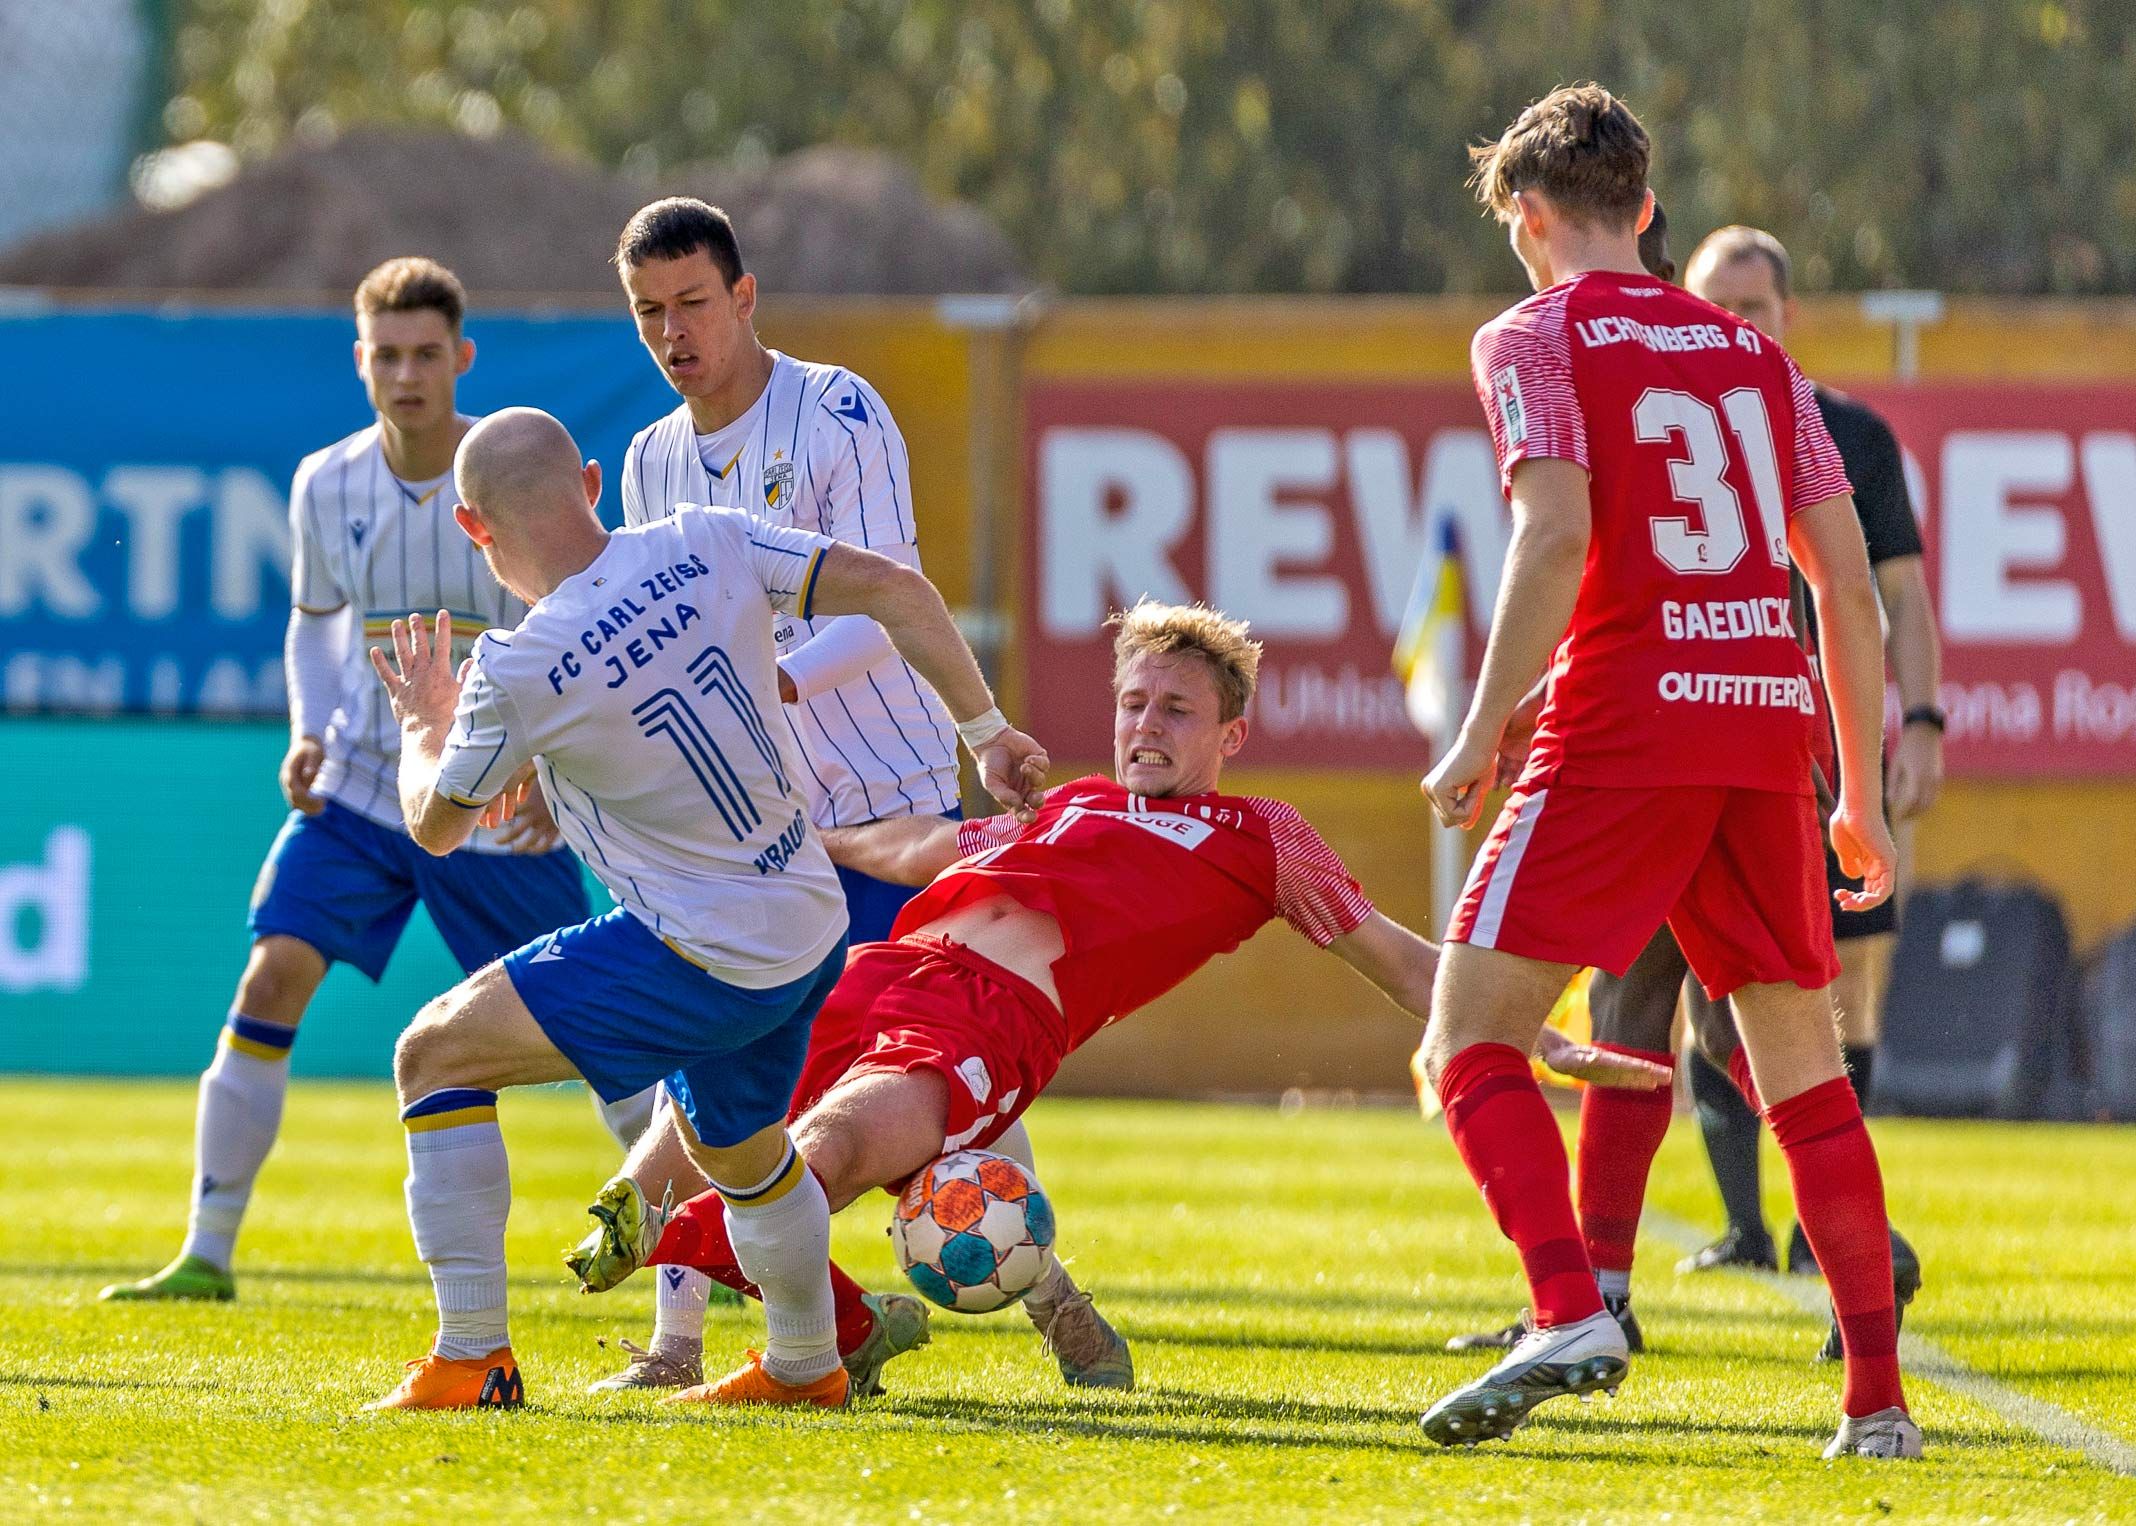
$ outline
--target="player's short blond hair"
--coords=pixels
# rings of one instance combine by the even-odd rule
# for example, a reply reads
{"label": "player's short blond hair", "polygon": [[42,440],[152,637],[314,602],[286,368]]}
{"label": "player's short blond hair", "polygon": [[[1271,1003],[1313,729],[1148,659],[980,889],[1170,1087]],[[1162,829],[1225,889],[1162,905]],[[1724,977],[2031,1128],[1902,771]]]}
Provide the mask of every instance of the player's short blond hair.
{"label": "player's short blond hair", "polygon": [[1471,147],[1471,184],[1483,206],[1502,221],[1512,218],[1516,192],[1537,190],[1567,216],[1580,221],[1622,225],[1636,219],[1643,204],[1652,155],[1648,135],[1628,106],[1601,85],[1592,82],[1560,87],[1526,108],[1494,143]]}
{"label": "player's short blond hair", "polygon": [[353,297],[357,316],[375,316],[384,312],[438,311],[456,335],[461,330],[466,304],[465,289],[457,276],[439,262],[420,256],[391,258],[372,269],[359,284]]}
{"label": "player's short blond hair", "polygon": [[1746,225],[1730,225],[1712,232],[1695,248],[1687,265],[1687,270],[1704,262],[1717,269],[1748,259],[1762,259],[1769,265],[1774,278],[1777,295],[1784,300],[1791,294],[1792,262],[1784,244],[1771,232]]}
{"label": "player's short blond hair", "polygon": [[1191,653],[1203,660],[1217,686],[1221,720],[1229,721],[1243,714],[1254,696],[1263,645],[1251,638],[1248,624],[1202,604],[1174,605],[1144,599],[1128,610],[1116,613],[1106,623],[1114,632],[1114,678],[1116,689],[1121,671],[1136,657]]}

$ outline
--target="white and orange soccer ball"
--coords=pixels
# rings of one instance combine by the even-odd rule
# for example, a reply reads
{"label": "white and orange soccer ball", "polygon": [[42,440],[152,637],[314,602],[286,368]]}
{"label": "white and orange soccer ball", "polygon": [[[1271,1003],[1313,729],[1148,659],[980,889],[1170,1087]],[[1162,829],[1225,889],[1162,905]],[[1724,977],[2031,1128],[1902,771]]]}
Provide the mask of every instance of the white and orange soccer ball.
{"label": "white and orange soccer ball", "polygon": [[1020,1299],[1041,1277],[1051,1256],[1055,1230],[1053,1210],[1042,1188],[1021,1164],[1006,1156],[979,1150],[958,1150],[937,1159],[914,1176],[897,1203],[889,1231],[900,1265],[921,1294],[945,1308],[970,1314],[996,1310]]}

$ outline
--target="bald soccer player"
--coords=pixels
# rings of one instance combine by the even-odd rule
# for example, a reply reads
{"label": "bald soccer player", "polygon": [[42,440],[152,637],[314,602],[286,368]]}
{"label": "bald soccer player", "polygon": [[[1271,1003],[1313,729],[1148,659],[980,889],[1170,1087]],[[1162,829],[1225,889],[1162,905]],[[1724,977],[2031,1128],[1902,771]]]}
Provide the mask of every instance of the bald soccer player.
{"label": "bald soccer player", "polygon": [[423,1008],[396,1048],[395,1071],[409,1151],[407,1198],[417,1251],[430,1268],[440,1321],[433,1347],[373,1409],[516,1407],[524,1390],[507,1334],[504,1241],[511,1189],[496,1105],[500,1089],[583,1077],[606,1103],[663,1082],[691,1157],[728,1202],[739,1255],[766,1296],[766,1347],[721,1381],[676,1395],[710,1402],[843,1405],[848,1377],[836,1350],[825,1193],[795,1152],[784,1121],[815,1013],[842,968],[848,921],[835,873],[813,830],[777,717],[775,615],[857,612],[872,616],[948,705],[988,787],[1012,810],[1032,810],[1047,761],[1038,745],[1003,719],[938,594],[919,573],[864,550],[725,510],[683,506],[662,522],[611,533],[595,517],[601,475],[551,416],[512,408],[471,428],[455,457],[456,520],[500,582],[533,606],[514,631],[489,631],[456,674],[447,613],[393,623],[394,659],[374,659],[402,733],[398,794],[411,837],[429,853],[450,853],[529,764],[568,839],[615,897],[615,909],[516,950]]}

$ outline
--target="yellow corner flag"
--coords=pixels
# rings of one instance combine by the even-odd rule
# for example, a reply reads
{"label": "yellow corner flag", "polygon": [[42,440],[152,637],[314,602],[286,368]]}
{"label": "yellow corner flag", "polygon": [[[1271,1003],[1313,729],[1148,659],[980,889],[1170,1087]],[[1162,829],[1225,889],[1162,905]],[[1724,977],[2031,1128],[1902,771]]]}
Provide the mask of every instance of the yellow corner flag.
{"label": "yellow corner flag", "polygon": [[[1592,1042],[1592,1023],[1588,992],[1594,973],[1593,968],[1583,968],[1574,975],[1555,1002],[1545,1024],[1575,1042],[1583,1045]],[[1437,1117],[1441,1110],[1440,1102],[1426,1075],[1422,1043],[1410,1059],[1410,1070],[1422,1115],[1427,1122]],[[1574,1089],[1585,1084],[1550,1070],[1538,1059],[1531,1057],[1531,1066],[1540,1083]]]}
{"label": "yellow corner flag", "polygon": [[1434,540],[1418,570],[1393,653],[1392,667],[1405,686],[1405,704],[1409,717],[1418,730],[1440,745],[1452,740],[1466,709],[1468,615],[1456,524],[1450,516],[1440,520]]}

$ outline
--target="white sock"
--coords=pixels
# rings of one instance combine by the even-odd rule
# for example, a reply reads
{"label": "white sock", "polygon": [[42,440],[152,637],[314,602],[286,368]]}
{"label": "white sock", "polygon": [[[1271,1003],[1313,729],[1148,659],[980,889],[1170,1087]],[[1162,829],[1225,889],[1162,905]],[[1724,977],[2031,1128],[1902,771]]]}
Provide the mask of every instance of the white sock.
{"label": "white sock", "polygon": [[1022,1301],[1027,1314],[1042,1327],[1049,1322],[1054,1311],[1079,1290],[1057,1256],[1049,1256],[1047,1267]]}
{"label": "white sock", "polygon": [[508,1343],[504,1238],[511,1197],[508,1161],[496,1117],[495,1094],[470,1087],[435,1091],[410,1104],[401,1115],[408,1129],[409,1173],[404,1186],[418,1256],[429,1266],[440,1317],[434,1352],[449,1359],[479,1358]]}
{"label": "white sock", "polygon": [[658,1266],[655,1322],[651,1349],[659,1355],[693,1357],[702,1353],[703,1331],[711,1279],[694,1268],[672,1264]]}
{"label": "white sock", "polygon": [[230,1013],[213,1060],[200,1079],[196,1120],[196,1169],[193,1200],[182,1254],[197,1256],[226,1271],[231,1267],[235,1240],[259,1170],[277,1137],[287,1089],[290,1049],[297,1029]]}
{"label": "white sock", "polygon": [[[1043,1328],[1059,1305],[1079,1290],[1057,1257],[1050,1257],[1047,1268],[1022,1301],[1026,1313]],[[986,1148],[1015,1160],[1036,1178],[1034,1148],[1020,1116]]]}
{"label": "white sock", "polygon": [[987,1149],[1014,1159],[1036,1178],[1036,1170],[1033,1146],[1020,1116],[1008,1126]]}
{"label": "white sock", "polygon": [[788,1141],[786,1158],[772,1175],[751,1187],[735,1188],[715,1184],[725,1201],[729,1234],[737,1263],[762,1292],[768,1326],[763,1369],[778,1381],[801,1386],[824,1377],[839,1367],[834,1299],[829,1274],[829,1206],[821,1185]]}
{"label": "white sock", "polygon": [[1607,1297],[1628,1298],[1630,1292],[1631,1274],[1629,1270],[1613,1270],[1597,1269],[1595,1274],[1599,1292]]}

